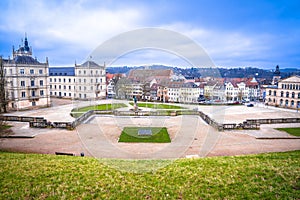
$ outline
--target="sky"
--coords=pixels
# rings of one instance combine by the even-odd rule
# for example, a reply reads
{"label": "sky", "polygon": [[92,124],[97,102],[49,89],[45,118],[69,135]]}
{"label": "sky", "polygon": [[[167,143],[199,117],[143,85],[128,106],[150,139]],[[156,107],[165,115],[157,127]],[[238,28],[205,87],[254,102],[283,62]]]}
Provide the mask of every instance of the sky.
{"label": "sky", "polygon": [[[225,67],[256,67],[268,69],[274,69],[277,64],[282,68],[300,68],[300,0],[185,0],[157,0],[145,1],[125,0],[121,1],[109,0],[51,0],[1,0],[0,5],[0,55],[6,58],[12,55],[12,45],[16,48],[20,45],[26,33],[34,55],[39,61],[44,62],[48,56],[50,66],[74,66],[74,63],[80,64],[89,59],[92,52],[108,40],[124,33],[134,30],[146,28],[157,28],[169,30],[179,33],[189,38],[203,48],[216,66]],[[108,64],[112,66],[161,64],[186,67],[191,64],[174,52],[169,52],[162,49],[151,49],[136,49],[118,56],[113,63]],[[121,41],[115,49],[127,44]]]}

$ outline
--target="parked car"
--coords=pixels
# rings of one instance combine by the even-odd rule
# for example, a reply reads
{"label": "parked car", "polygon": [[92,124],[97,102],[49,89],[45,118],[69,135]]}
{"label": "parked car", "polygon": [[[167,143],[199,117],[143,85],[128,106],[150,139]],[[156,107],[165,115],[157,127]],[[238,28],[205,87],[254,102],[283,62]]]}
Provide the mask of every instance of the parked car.
{"label": "parked car", "polygon": [[253,107],[255,106],[251,103],[252,104],[248,104],[247,107]]}

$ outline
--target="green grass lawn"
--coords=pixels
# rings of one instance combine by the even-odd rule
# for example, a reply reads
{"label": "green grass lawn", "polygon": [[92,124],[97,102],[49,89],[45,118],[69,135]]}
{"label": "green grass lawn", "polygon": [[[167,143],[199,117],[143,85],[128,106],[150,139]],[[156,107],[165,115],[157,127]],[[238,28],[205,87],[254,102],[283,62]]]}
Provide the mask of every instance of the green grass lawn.
{"label": "green grass lawn", "polygon": [[71,117],[72,116],[76,118],[80,116],[84,113],[90,110],[112,110],[124,107],[127,107],[127,105],[122,103],[114,103],[112,104],[101,104],[93,106],[82,107],[77,109],[77,108],[72,109],[71,113]]}
{"label": "green grass lawn", "polygon": [[[180,106],[174,105],[164,104],[152,103],[138,102],[137,105],[138,103],[138,107],[144,107],[158,109],[186,109]],[[134,105],[134,103],[132,102],[128,103],[131,105]]]}
{"label": "green grass lawn", "polygon": [[300,151],[229,157],[216,157],[196,159],[180,159],[157,171],[145,173],[133,173],[116,170],[94,158],[30,154],[8,153],[0,152],[0,199],[123,199],[300,199]]}
{"label": "green grass lawn", "polygon": [[300,127],[295,127],[293,128],[277,128],[277,130],[284,131],[290,134],[291,135],[296,136],[300,136]]}
{"label": "green grass lawn", "polygon": [[[170,143],[171,141],[167,129],[164,127],[124,127],[119,139],[119,142],[133,142],[133,143],[137,142],[144,143]],[[151,129],[152,131],[152,135],[150,136],[142,136],[138,135],[138,130],[140,129]]]}

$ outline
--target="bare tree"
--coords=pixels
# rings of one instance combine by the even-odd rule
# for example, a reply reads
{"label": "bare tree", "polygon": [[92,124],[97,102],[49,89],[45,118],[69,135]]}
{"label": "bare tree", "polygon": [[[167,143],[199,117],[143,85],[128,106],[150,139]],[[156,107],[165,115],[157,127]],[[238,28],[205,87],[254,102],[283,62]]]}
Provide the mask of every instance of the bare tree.
{"label": "bare tree", "polygon": [[7,111],[7,103],[5,87],[5,80],[4,65],[3,60],[1,55],[0,57],[0,110],[1,114],[2,112],[6,113]]}

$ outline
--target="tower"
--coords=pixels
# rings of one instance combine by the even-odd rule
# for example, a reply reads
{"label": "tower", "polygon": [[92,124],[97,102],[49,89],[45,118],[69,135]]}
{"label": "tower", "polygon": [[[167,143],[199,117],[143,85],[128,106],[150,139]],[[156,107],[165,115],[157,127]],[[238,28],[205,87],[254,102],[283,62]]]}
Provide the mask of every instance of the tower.
{"label": "tower", "polygon": [[281,79],[279,67],[277,64],[276,69],[273,75],[272,85],[277,85],[278,81],[282,80]]}

